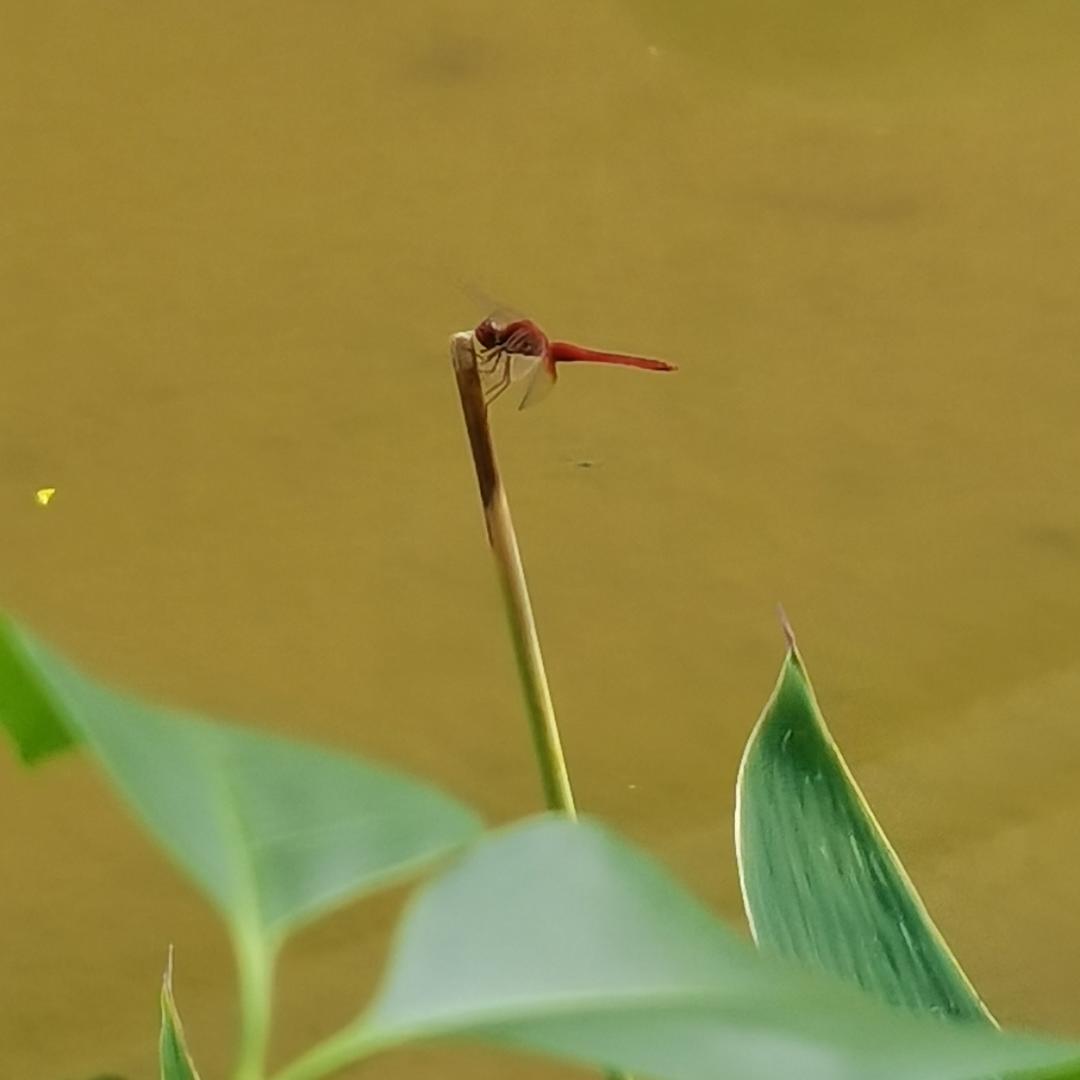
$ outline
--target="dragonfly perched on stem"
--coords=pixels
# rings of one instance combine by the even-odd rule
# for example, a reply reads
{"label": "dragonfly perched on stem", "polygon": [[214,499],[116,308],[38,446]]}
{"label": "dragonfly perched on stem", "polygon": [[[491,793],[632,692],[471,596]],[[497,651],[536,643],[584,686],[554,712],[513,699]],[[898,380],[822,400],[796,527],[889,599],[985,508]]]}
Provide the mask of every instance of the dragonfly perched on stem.
{"label": "dragonfly perched on stem", "polygon": [[474,353],[486,402],[489,406],[516,381],[528,380],[519,408],[526,408],[544,398],[558,380],[558,364],[576,362],[611,364],[651,371],[674,371],[676,366],[665,361],[632,355],[596,350],[566,342],[550,340],[536,323],[524,318],[503,321],[489,316],[472,331]]}

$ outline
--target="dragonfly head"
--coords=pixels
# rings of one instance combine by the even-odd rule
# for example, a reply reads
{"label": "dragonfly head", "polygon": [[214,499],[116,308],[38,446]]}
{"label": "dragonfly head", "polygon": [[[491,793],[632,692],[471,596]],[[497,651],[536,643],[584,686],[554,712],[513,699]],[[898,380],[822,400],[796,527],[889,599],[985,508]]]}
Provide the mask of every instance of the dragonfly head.
{"label": "dragonfly head", "polygon": [[477,325],[473,332],[476,340],[485,350],[494,348],[501,343],[505,335],[505,329],[502,325],[491,318],[487,318]]}

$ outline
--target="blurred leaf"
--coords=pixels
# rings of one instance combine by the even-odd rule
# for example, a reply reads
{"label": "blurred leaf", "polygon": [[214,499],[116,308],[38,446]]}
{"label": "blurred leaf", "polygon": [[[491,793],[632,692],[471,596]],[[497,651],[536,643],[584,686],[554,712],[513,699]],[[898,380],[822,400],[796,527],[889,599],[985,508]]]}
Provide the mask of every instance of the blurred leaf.
{"label": "blurred leaf", "polygon": [[245,1032],[242,1054],[246,1067],[256,1062],[266,1038],[271,976],[276,949],[290,930],[335,906],[409,876],[472,837],[481,826],[472,811],[432,788],[384,768],[300,742],[208,720],[126,698],[85,677],[9,619],[0,617],[0,723],[12,733],[24,758],[31,761],[75,741],[85,745],[154,836],[221,911],[229,925],[239,965]]}
{"label": "blurred leaf", "polygon": [[826,727],[798,652],[792,647],[785,660],[779,682],[746,747],[737,784],[736,840],[745,905],[754,936],[760,948],[814,965],[852,981],[890,1003],[967,1020],[994,1022],[949,950],[856,785]]}
{"label": "blurred leaf", "polygon": [[168,961],[162,984],[161,997],[161,1028],[159,1044],[159,1053],[161,1080],[199,1080],[198,1074],[187,1048],[182,1025],[176,1007],[172,989],[172,978],[173,956],[170,948]]}
{"label": "blurred leaf", "polygon": [[456,801],[408,777],[317,746],[200,718],[126,698],[88,679],[9,620],[0,618],[0,717],[32,760],[43,746],[59,746],[58,731],[85,744],[157,838],[228,918],[257,929],[262,938],[271,939],[339,903],[398,880],[469,839],[480,827],[474,814]]}
{"label": "blurred leaf", "polygon": [[439,1036],[465,1038],[670,1080],[772,1080],[787,1076],[810,1080],[969,1080],[983,1075],[1025,1075],[1024,1070],[1079,1067],[1080,1047],[1002,1034],[984,1027],[919,1017],[890,1008],[831,978],[781,966],[740,941],[651,860],[595,824],[549,817],[529,821],[483,839],[418,893],[404,917],[383,985],[369,1011],[350,1028],[281,1074],[281,1080],[305,1080],[389,1046]]}
{"label": "blurred leaf", "polygon": [[15,641],[19,632],[11,621],[0,615],[0,725],[6,728],[21,759],[27,764],[36,764],[51,755],[71,747],[77,739],[49,700],[42,681],[26,676],[26,661],[16,648]]}

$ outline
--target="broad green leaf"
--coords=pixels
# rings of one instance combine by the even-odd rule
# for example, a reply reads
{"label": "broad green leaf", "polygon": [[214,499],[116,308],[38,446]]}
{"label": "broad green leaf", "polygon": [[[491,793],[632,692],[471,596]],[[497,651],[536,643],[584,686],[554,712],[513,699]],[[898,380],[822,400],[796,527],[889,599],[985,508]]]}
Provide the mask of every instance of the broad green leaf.
{"label": "broad green leaf", "polygon": [[267,1034],[270,986],[275,952],[288,932],[330,908],[412,874],[471,838],[480,828],[475,814],[440,792],[395,772],[308,744],[205,719],[122,696],[83,675],[10,620],[0,617],[0,723],[10,731],[27,761],[77,741],[93,753],[113,783],[159,842],[221,911],[229,926],[239,962],[246,1063],[255,1062]]}
{"label": "broad green leaf", "polygon": [[0,615],[0,724],[6,728],[21,759],[27,764],[36,764],[53,754],[71,747],[77,738],[65,723],[48,697],[42,680],[27,677],[26,660],[17,645],[20,632],[12,621]]}
{"label": "broad green leaf", "polygon": [[922,1017],[888,1007],[841,982],[767,959],[723,926],[658,865],[596,824],[550,817],[531,820],[481,840],[415,896],[399,929],[387,976],[371,1008],[353,1026],[280,1074],[280,1080],[306,1080],[392,1045],[438,1037],[465,1038],[670,1080],[777,1080],[968,1080],[987,1075],[1019,1076],[1029,1069],[1078,1067],[1080,1047],[1001,1034],[986,1027]]}
{"label": "broad green leaf", "polygon": [[0,719],[21,743],[24,754],[33,760],[44,746],[59,746],[58,732],[85,744],[160,842],[231,921],[256,928],[260,936],[271,940],[332,906],[399,879],[469,839],[480,827],[474,813],[434,789],[387,769],[305,743],[201,718],[127,698],[85,677],[11,621],[0,619]]}
{"label": "broad green leaf", "polygon": [[822,718],[800,656],[792,645],[785,660],[778,684],[746,746],[737,784],[736,841],[745,905],[754,937],[760,948],[822,968],[852,981],[891,1004],[992,1024],[993,1020],[946,945],[852,777]]}
{"label": "broad green leaf", "polygon": [[172,950],[170,949],[168,962],[163,980],[160,999],[161,1013],[161,1028],[159,1042],[160,1080],[199,1080],[198,1074],[186,1045],[182,1024],[176,1007],[172,989]]}

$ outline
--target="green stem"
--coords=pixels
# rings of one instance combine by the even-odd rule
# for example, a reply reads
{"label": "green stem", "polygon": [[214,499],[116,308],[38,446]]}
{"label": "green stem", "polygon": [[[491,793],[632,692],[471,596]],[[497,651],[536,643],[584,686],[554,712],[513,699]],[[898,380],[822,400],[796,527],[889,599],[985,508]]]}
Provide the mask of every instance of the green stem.
{"label": "green stem", "polygon": [[[451,341],[451,355],[478,481],[487,530],[506,608],[511,638],[522,687],[547,808],[576,819],[576,808],[553,706],[521,558],[506,496],[498,470],[487,412],[477,370],[471,335],[458,333]],[[605,1073],[606,1080],[633,1080],[626,1074],[610,1071]]]}
{"label": "green stem", "polygon": [[264,1080],[267,1048],[270,1032],[274,959],[276,950],[268,946],[255,931],[242,929],[233,937],[237,961],[241,1020],[238,1055],[233,1074],[234,1080]]}
{"label": "green stem", "polygon": [[384,1049],[383,1043],[375,1039],[366,1039],[361,1035],[357,1035],[355,1028],[346,1027],[313,1047],[273,1076],[272,1080],[316,1080]]}
{"label": "green stem", "polygon": [[520,555],[507,500],[497,467],[489,423],[470,334],[458,334],[451,341],[451,354],[478,481],[488,535],[506,608],[511,638],[522,687],[546,804],[549,809],[576,818],[576,809],[558,729]]}

